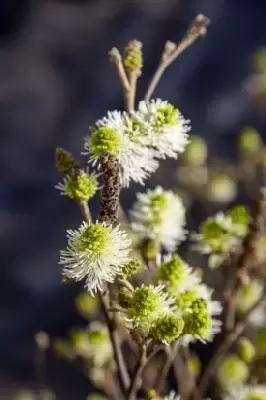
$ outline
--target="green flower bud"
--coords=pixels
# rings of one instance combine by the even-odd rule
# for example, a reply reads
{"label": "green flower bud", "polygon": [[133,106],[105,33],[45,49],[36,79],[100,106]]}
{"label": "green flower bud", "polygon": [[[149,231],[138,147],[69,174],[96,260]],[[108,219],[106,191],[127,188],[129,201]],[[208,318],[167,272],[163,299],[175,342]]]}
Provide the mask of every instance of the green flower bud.
{"label": "green flower bud", "polygon": [[222,174],[219,175],[214,176],[209,180],[207,191],[208,189],[208,199],[213,202],[222,203],[228,203],[234,200],[237,194],[237,185],[229,176]]}
{"label": "green flower bud", "polygon": [[120,148],[120,138],[116,130],[112,128],[106,127],[103,126],[93,131],[89,139],[88,147],[91,154],[96,157],[100,157],[107,152],[114,155],[118,155]]}
{"label": "green flower bud", "polygon": [[79,251],[86,251],[84,250],[90,251],[96,255],[100,255],[104,253],[110,244],[110,238],[109,231],[106,227],[102,225],[97,223],[98,224],[88,225],[82,233],[79,239]]}
{"label": "green flower bud", "polygon": [[255,129],[251,127],[247,127],[242,130],[240,134],[239,141],[239,146],[240,150],[244,153],[251,153],[258,152],[260,149],[262,145],[261,137],[258,131]]}
{"label": "green flower bud", "polygon": [[141,260],[137,258],[133,258],[130,262],[123,267],[122,272],[123,276],[126,278],[128,278],[135,274],[140,268],[141,266]]}
{"label": "green flower bud", "polygon": [[183,157],[184,161],[189,165],[194,167],[198,167],[203,165],[206,161],[208,154],[208,148],[206,143],[201,137],[197,136],[191,136],[191,137],[190,141],[186,147]]}
{"label": "green flower bud", "polygon": [[222,388],[227,390],[236,386],[244,383],[248,379],[249,373],[249,368],[238,356],[234,355],[230,355],[226,357],[221,363],[217,375],[217,379]]}
{"label": "green flower bud", "polygon": [[251,217],[249,211],[245,206],[239,205],[238,205],[229,210],[226,214],[226,216],[230,217],[230,218],[232,222],[232,226],[229,227],[230,232],[241,235],[242,236],[246,234],[248,229],[249,224],[251,220]]}
{"label": "green flower bud", "polygon": [[191,308],[191,313],[189,313],[184,317],[185,321],[184,334],[190,334],[194,336],[198,336],[202,338],[207,338],[212,327],[212,320],[211,315],[208,310],[207,302],[203,299],[197,299],[192,303]]}
{"label": "green flower bud", "polygon": [[124,54],[123,61],[125,68],[129,71],[136,71],[139,75],[141,72],[141,70],[143,66],[142,51],[142,43],[136,40],[134,40],[129,42],[125,48]]}
{"label": "green flower bud", "polygon": [[215,252],[223,252],[225,249],[225,245],[227,242],[228,235],[226,233],[224,229],[221,225],[215,218],[211,217],[209,217],[203,223],[200,227],[199,231],[202,236],[202,238],[203,242],[207,245]]}
{"label": "green flower bud", "polygon": [[243,337],[239,339],[238,344],[238,353],[240,357],[244,362],[248,363],[253,361],[255,357],[256,353],[256,351],[255,347],[251,341],[251,340],[245,337]]}
{"label": "green flower bud", "polygon": [[198,295],[197,290],[189,290],[179,294],[176,298],[176,302],[177,308],[183,311],[184,312],[187,310],[198,297]]}
{"label": "green flower bud", "polygon": [[181,281],[184,279],[186,271],[185,268],[185,264],[183,260],[178,256],[174,255],[171,259],[170,261],[167,261],[161,264],[162,265],[158,268],[157,275],[159,280],[166,282],[171,286],[175,286]]}
{"label": "green flower bud", "polygon": [[169,344],[175,340],[177,340],[182,333],[184,326],[184,321],[180,318],[174,314],[168,313],[170,314],[165,314],[156,319],[149,332],[149,335],[154,339],[161,342]]}
{"label": "green flower bud", "polygon": [[73,172],[74,171],[79,169],[80,165],[78,161],[68,152],[62,148],[57,148],[55,153],[55,157],[56,167],[58,171],[59,172],[64,175],[67,176],[67,175],[72,176]]}
{"label": "green flower bud", "polygon": [[188,361],[188,368],[191,375],[195,377],[195,378],[199,376],[201,372],[201,363],[200,359],[196,354],[192,354]]}
{"label": "green flower bud", "polygon": [[160,296],[152,287],[148,286],[142,286],[135,289],[132,295],[131,304],[129,310],[128,308],[129,315],[137,321],[141,323],[148,323],[151,318],[156,312],[160,307]]}
{"label": "green flower bud", "polygon": [[259,357],[263,357],[266,356],[266,327],[261,327],[260,329],[259,327],[255,334],[254,343],[256,350],[257,353]]}
{"label": "green flower bud", "polygon": [[264,284],[260,281],[257,280],[253,280],[248,283],[240,287],[240,288],[237,293],[236,302],[236,309],[239,314],[244,314],[258,301],[261,296],[264,286]]}
{"label": "green flower bud", "polygon": [[82,202],[86,202],[94,196],[97,190],[98,186],[96,177],[93,175],[89,175],[85,172],[81,172],[78,176],[74,178],[70,178],[65,181],[65,186],[63,192],[63,194],[71,199],[78,200]]}
{"label": "green flower bud", "polygon": [[94,315],[96,314],[99,308],[99,301],[97,297],[95,297],[91,296],[88,292],[83,292],[78,295],[75,300],[75,305],[78,311],[84,318],[89,319]]}

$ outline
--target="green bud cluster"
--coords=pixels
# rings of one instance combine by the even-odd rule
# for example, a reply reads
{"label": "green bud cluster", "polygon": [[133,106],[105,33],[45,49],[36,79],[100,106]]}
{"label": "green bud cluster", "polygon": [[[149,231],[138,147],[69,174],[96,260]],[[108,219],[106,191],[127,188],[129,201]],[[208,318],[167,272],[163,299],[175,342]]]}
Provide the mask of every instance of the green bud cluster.
{"label": "green bud cluster", "polygon": [[88,175],[87,173],[83,172],[76,177],[75,177],[68,179],[65,186],[64,195],[65,195],[72,199],[78,200],[82,202],[85,202],[92,198],[95,194],[98,186],[96,177],[93,175]]}
{"label": "green bud cluster", "polygon": [[106,127],[103,126],[93,131],[89,139],[88,146],[90,153],[96,157],[100,157],[107,152],[114,155],[118,155],[120,148],[120,138],[116,130],[112,128]]}
{"label": "green bud cluster", "polygon": [[143,66],[142,49],[142,43],[136,40],[134,40],[129,42],[125,48],[123,60],[123,63],[125,67],[128,71],[134,71],[138,72],[139,75]]}
{"label": "green bud cluster", "polygon": [[131,318],[134,318],[137,322],[145,324],[150,322],[156,312],[160,306],[160,298],[159,294],[154,291],[154,289],[148,286],[143,286],[135,289],[132,295],[131,303],[128,312]]}
{"label": "green bud cluster", "polygon": [[190,334],[194,336],[198,336],[202,338],[207,338],[210,331],[212,327],[212,319],[208,309],[206,300],[202,299],[197,299],[192,303],[191,308],[191,312],[184,316],[185,323],[184,330],[184,334]]}
{"label": "green bud cluster", "polygon": [[141,266],[141,260],[137,258],[133,258],[130,262],[123,267],[122,273],[125,278],[128,278],[135,274],[140,268]]}
{"label": "green bud cluster", "polygon": [[161,342],[168,343],[168,344],[178,339],[178,338],[182,333],[184,326],[184,320],[174,314],[166,313],[157,318],[153,324],[149,332],[150,337]]}
{"label": "green bud cluster", "polygon": [[177,255],[175,255],[171,258],[172,259],[161,264],[158,270],[157,275],[158,279],[166,283],[170,286],[176,286],[179,282],[183,280],[185,276],[185,264],[183,260]]}
{"label": "green bud cluster", "polygon": [[200,227],[200,234],[202,235],[204,243],[205,243],[215,252],[222,252],[225,250],[226,242],[227,244],[228,235],[224,228],[221,225],[214,217],[209,217]]}
{"label": "green bud cluster", "polygon": [[242,236],[246,234],[248,230],[248,226],[251,220],[251,217],[248,208],[242,205],[237,205],[229,210],[226,214],[231,220],[232,221],[232,225],[230,225],[230,231],[235,234]]}
{"label": "green bud cluster", "polygon": [[57,148],[56,150],[55,157],[56,167],[59,173],[60,173],[66,176],[72,176],[73,172],[77,170],[81,167],[80,166],[79,162],[68,152],[62,148]]}

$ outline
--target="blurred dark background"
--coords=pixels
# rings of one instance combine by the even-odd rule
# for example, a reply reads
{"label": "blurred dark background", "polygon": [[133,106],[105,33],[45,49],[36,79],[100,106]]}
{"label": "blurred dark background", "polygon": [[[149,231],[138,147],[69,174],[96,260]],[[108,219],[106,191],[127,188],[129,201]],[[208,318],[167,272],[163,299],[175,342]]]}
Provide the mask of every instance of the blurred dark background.
{"label": "blurred dark background", "polygon": [[[54,149],[59,146],[79,155],[90,124],[109,110],[122,108],[121,90],[114,71],[108,62],[108,50],[114,46],[122,49],[128,40],[136,38],[143,42],[145,69],[139,84],[139,99],[144,92],[166,40],[179,41],[196,13],[203,13],[211,19],[207,37],[188,49],[176,63],[170,67],[158,88],[156,96],[167,99],[180,107],[184,115],[192,121],[193,133],[205,138],[213,151],[218,147],[228,153],[240,128],[245,125],[254,125],[263,133],[264,122],[263,114],[258,112],[244,83],[253,70],[249,55],[257,48],[266,45],[266,3],[262,0],[90,0],[27,0],[0,0],[0,166],[1,179],[0,202],[1,266],[0,285],[0,399],[9,399],[18,388],[31,387],[34,381],[33,365],[34,333],[43,329],[53,336],[63,335],[70,326],[80,322],[73,307],[73,301],[79,289],[78,285],[60,285],[59,250],[65,242],[65,230],[78,224],[81,217],[71,202],[61,197],[53,187],[59,179],[54,167]],[[49,379],[60,400],[84,399],[89,390],[87,382],[73,368],[52,358],[49,362]],[[126,206],[131,205],[136,186],[122,195]]]}

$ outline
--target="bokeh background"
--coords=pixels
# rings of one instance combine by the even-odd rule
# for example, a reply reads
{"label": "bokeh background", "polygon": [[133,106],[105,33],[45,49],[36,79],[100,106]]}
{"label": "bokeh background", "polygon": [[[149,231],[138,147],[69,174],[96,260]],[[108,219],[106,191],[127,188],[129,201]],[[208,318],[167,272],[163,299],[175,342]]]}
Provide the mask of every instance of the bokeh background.
{"label": "bokeh background", "polygon": [[[61,336],[74,324],[81,323],[72,304],[80,285],[60,285],[59,250],[65,243],[65,229],[78,225],[80,218],[78,210],[53,188],[59,178],[54,166],[54,149],[62,146],[77,156],[82,151],[83,137],[87,135],[88,126],[108,110],[121,109],[122,99],[119,82],[108,60],[108,50],[115,46],[122,49],[128,40],[136,38],[142,41],[144,46],[144,72],[139,83],[139,100],[144,92],[166,40],[179,41],[196,13],[202,13],[211,19],[207,37],[191,47],[170,67],[156,91],[156,95],[177,105],[192,122],[193,133],[202,136],[208,143],[212,152],[221,151],[226,156],[234,156],[235,138],[244,125],[254,125],[263,135],[265,109],[262,102],[258,107],[249,89],[249,78],[253,71],[252,54],[258,48],[266,45],[266,2],[260,0],[62,0],[0,0],[0,169],[1,179],[0,202],[0,238],[1,260],[0,283],[0,399],[11,399],[17,390],[35,386],[33,359],[35,346],[33,335],[43,329],[53,336]],[[90,390],[86,379],[72,367],[51,356],[48,361],[48,379],[59,400],[83,400]],[[126,208],[130,206],[139,187],[133,185],[122,197]],[[171,185],[171,174],[163,183],[166,187]],[[97,204],[93,203],[93,212],[97,212]]]}

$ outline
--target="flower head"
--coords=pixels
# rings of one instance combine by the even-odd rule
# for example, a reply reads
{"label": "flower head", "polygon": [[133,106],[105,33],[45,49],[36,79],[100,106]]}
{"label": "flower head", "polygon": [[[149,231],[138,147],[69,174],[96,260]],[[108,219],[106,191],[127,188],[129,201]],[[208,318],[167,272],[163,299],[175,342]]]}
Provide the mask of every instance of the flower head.
{"label": "flower head", "polygon": [[142,125],[137,121],[129,117],[128,114],[115,111],[107,113],[107,116],[97,122],[90,136],[85,139],[85,150],[90,156],[90,162],[97,162],[104,153],[109,152],[116,156],[119,160],[121,171],[121,184],[127,187],[131,180],[144,185],[144,180],[148,178],[150,174],[158,168],[158,162],[155,158],[155,151],[146,145],[146,135]]}
{"label": "flower head", "polygon": [[70,198],[71,199],[78,200],[82,202],[86,202],[87,201],[94,196],[96,192],[98,187],[97,178],[94,174],[89,175],[87,172],[80,170],[80,173],[73,176],[68,175],[63,178],[63,182],[58,183],[55,187],[60,190],[61,194]]}
{"label": "flower head", "polygon": [[149,190],[145,193],[137,193],[137,200],[131,212],[132,224],[131,224],[133,231],[138,232],[144,237],[152,239],[162,244],[168,251],[173,251],[179,242],[183,240],[185,236],[185,232],[184,228],[185,222],[185,209],[179,196],[171,191],[164,190],[160,187],[157,187],[153,190]]}
{"label": "flower head", "polygon": [[149,334],[152,338],[166,344],[169,344],[174,341],[178,339],[182,333],[184,327],[184,323],[183,319],[179,316],[173,313],[164,313],[157,318],[152,325]]}
{"label": "flower head", "polygon": [[92,294],[98,290],[102,290],[104,282],[113,282],[116,276],[121,273],[123,266],[129,262],[130,244],[125,232],[121,231],[119,227],[113,228],[109,225],[97,223],[93,224],[87,224],[85,221],[77,231],[67,230],[68,243],[67,247],[61,251],[60,264],[64,264],[63,275],[72,280],[79,281],[86,278],[85,288]]}
{"label": "flower head", "polygon": [[163,313],[172,312],[175,308],[175,300],[167,295],[163,290],[165,288],[161,285],[156,286],[150,285],[142,285],[134,290],[130,303],[130,307],[128,309],[128,314],[135,326],[140,326],[145,329],[149,329],[154,320],[159,317]]}
{"label": "flower head", "polygon": [[[223,360],[220,364],[217,375],[217,379],[220,385],[224,389],[230,389],[244,383],[247,379],[249,374],[249,368],[238,356],[234,355],[229,355],[223,359]],[[239,400],[239,396],[238,399]]]}
{"label": "flower head", "polygon": [[138,110],[135,114],[136,119],[148,126],[148,133],[149,145],[153,147],[157,150],[157,156],[160,158],[164,158],[168,157],[177,159],[178,155],[179,154],[183,153],[188,141],[188,133],[190,130],[189,121],[185,120],[178,109],[166,101],[157,99],[147,102],[142,100],[139,104]]}

